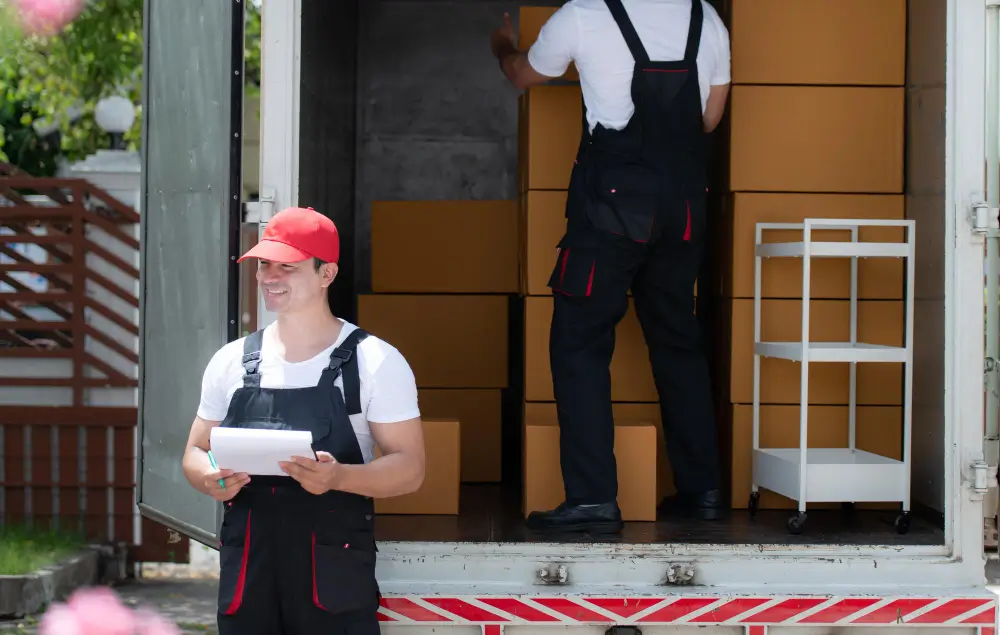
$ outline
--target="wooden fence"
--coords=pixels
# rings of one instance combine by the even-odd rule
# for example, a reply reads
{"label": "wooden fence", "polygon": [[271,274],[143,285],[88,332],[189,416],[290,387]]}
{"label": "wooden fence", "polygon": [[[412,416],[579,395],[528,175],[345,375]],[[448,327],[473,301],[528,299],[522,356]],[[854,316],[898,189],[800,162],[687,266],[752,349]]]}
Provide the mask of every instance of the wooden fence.
{"label": "wooden fence", "polygon": [[138,352],[139,214],[109,194],[84,180],[33,178],[10,170],[0,171],[0,517],[4,523],[83,530],[91,541],[128,543],[136,561],[186,561],[188,542],[176,533],[137,515],[135,499]]}

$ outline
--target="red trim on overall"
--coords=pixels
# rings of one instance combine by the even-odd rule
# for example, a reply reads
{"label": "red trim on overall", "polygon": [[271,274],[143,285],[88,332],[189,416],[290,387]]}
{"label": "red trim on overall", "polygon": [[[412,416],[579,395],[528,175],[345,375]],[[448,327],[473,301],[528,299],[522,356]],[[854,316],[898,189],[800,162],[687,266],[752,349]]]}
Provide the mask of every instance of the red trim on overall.
{"label": "red trim on overall", "polygon": [[232,615],[240,608],[245,587],[251,536],[251,516],[252,510],[248,510],[248,514],[246,530],[244,540],[244,547],[242,556],[240,573],[238,579],[232,602],[225,612],[226,615]]}
{"label": "red trim on overall", "polygon": [[562,260],[560,270],[560,276],[559,280],[560,286],[562,285],[568,260],[569,248],[564,248],[562,255]]}
{"label": "red trim on overall", "polygon": [[691,217],[690,202],[686,200],[687,210],[686,208],[687,218],[686,225],[683,237],[683,241],[690,241],[691,237]]}
{"label": "red trim on overall", "polygon": [[643,69],[644,72],[649,72],[670,73],[685,73],[689,71],[686,69]]}
{"label": "red trim on overall", "polygon": [[588,281],[585,296],[590,297],[592,290],[596,263],[592,263],[592,265],[588,279]]}
{"label": "red trim on overall", "polygon": [[322,610],[326,610],[320,601],[318,593],[318,588],[316,580],[316,541],[315,532],[311,532],[312,565],[312,577],[313,599],[314,605]]}

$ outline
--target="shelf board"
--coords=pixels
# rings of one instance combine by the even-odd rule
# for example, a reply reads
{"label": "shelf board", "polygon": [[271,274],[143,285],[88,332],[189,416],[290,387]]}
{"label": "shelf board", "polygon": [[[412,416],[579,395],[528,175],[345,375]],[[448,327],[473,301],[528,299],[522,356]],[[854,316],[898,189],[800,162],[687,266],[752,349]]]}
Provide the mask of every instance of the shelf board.
{"label": "shelf board", "polygon": [[[809,362],[906,362],[906,348],[861,343],[837,342],[809,342],[808,347]],[[803,348],[801,342],[760,342],[755,344],[755,353],[764,356],[798,361],[802,361]]]}
{"label": "shelf board", "polygon": [[857,449],[837,448],[808,448],[804,471],[799,461],[801,457],[799,448],[764,448],[753,451],[753,480],[758,486],[795,500],[799,500],[799,477],[804,472],[807,477],[806,502],[879,502],[904,500],[907,483],[905,463],[897,460]]}
{"label": "shelf board", "polygon": [[[849,257],[888,258],[904,258],[909,255],[910,247],[905,243],[851,242],[811,242],[809,244],[810,258],[844,258]],[[803,257],[805,253],[805,242],[787,242],[785,243],[765,243],[756,245],[756,255],[765,258],[783,258]]]}

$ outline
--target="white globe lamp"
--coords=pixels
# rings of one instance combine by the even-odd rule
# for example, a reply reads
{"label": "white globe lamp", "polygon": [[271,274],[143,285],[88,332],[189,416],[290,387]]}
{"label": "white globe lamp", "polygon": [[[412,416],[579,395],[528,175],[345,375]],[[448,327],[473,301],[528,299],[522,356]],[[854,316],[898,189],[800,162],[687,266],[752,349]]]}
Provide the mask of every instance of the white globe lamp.
{"label": "white globe lamp", "polygon": [[136,109],[130,100],[121,96],[112,96],[101,99],[95,106],[95,121],[99,127],[111,136],[111,148],[117,150],[125,149],[124,134],[131,129],[136,117]]}

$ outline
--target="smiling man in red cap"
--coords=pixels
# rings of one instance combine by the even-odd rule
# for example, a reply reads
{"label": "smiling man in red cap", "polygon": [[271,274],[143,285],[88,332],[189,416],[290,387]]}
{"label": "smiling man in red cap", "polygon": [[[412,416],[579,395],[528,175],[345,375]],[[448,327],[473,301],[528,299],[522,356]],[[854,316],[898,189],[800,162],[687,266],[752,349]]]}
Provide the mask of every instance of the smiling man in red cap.
{"label": "smiling man in red cap", "polygon": [[[258,259],[257,279],[266,308],[278,315],[276,322],[217,351],[204,370],[200,403],[182,463],[191,486],[223,503],[225,514],[220,534],[219,634],[226,635],[341,633],[345,635],[377,635],[379,591],[375,578],[374,499],[411,493],[422,485],[425,464],[422,428],[413,373],[403,356],[394,347],[332,314],[325,293],[338,274],[339,238],[334,222],[312,209],[289,208],[271,218],[260,242],[240,259]],[[255,476],[213,468],[208,454],[211,429],[216,426],[311,431],[317,459],[298,457],[280,466],[287,476]],[[376,442],[382,452],[378,460],[372,456]]]}

